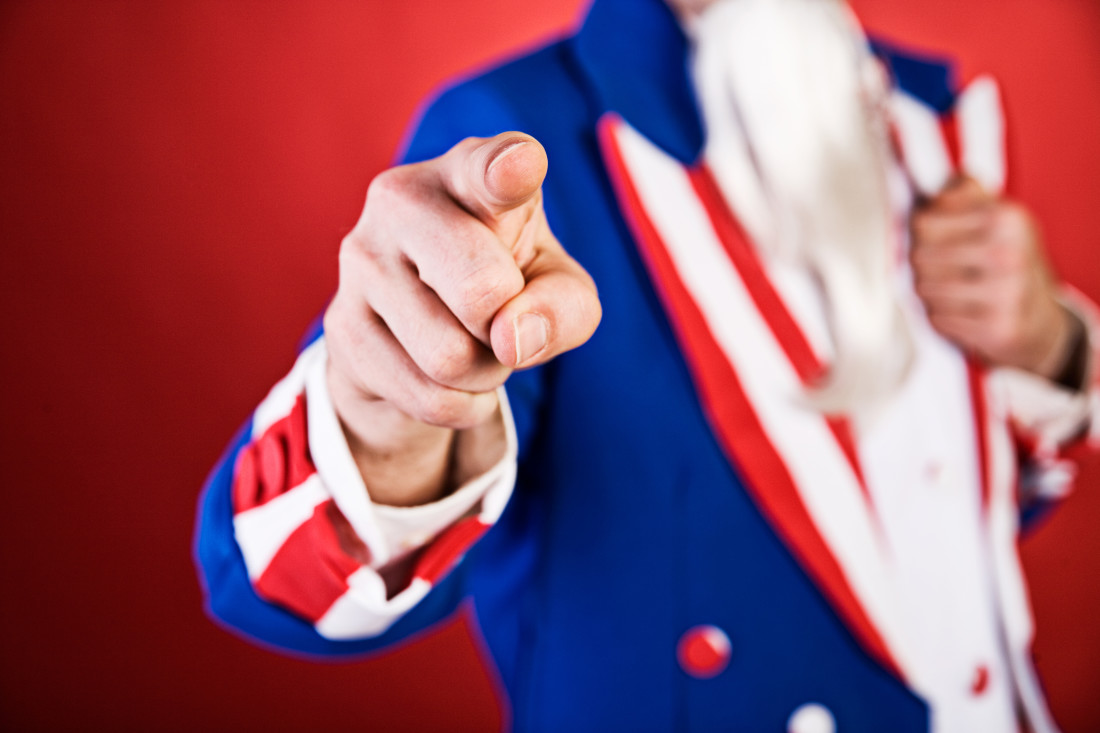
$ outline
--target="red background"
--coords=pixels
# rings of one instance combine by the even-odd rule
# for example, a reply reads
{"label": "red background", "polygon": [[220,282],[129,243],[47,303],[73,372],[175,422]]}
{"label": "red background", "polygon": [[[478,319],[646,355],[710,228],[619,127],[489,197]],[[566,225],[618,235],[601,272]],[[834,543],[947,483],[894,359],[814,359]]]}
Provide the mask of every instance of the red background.
{"label": "red background", "polygon": [[[392,656],[368,664],[316,665],[280,657],[245,644],[205,620],[190,557],[192,518],[199,485],[232,432],[291,362],[296,340],[335,286],[337,242],[356,220],[367,182],[388,162],[419,99],[444,78],[571,25],[581,3],[493,1],[310,2],[7,2],[0,6],[0,229],[5,320],[3,382],[10,391],[3,408],[4,507],[0,527],[0,728],[27,730],[226,730],[492,728],[500,716],[460,621]],[[1100,7],[1090,0],[859,0],[855,4],[869,26],[920,47],[953,52],[966,75],[989,70],[1002,80],[1010,113],[1013,190],[1041,215],[1057,270],[1095,299],[1100,298],[1095,176],[1100,166]],[[1068,732],[1100,730],[1100,494],[1100,462],[1087,463],[1076,494],[1022,546],[1038,620],[1037,656],[1056,714]]]}

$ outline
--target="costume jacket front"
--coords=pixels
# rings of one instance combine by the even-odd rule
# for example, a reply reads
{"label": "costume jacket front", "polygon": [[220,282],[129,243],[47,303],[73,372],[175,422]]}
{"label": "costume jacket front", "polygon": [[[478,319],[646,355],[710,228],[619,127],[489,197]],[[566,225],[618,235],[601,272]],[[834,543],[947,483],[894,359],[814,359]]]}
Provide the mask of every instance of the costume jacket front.
{"label": "costume jacket front", "polygon": [[[990,377],[928,331],[923,335],[932,365],[877,435],[856,445],[846,421],[796,415],[792,400],[757,395],[774,375],[782,387],[815,368],[815,352],[792,289],[752,256],[706,162],[704,124],[687,74],[687,40],[660,0],[597,0],[578,34],[446,91],[426,111],[404,157],[409,161],[435,157],[466,136],[522,129],[545,145],[550,163],[543,199],[551,228],[598,284],[604,317],[592,341],[542,367],[512,375],[506,387],[513,456],[469,491],[484,492],[471,509],[422,538],[411,583],[388,593],[378,568],[398,555],[368,501],[341,438],[323,383],[324,336],[315,332],[295,368],[255,413],[216,468],[202,498],[196,553],[213,616],[268,646],[319,657],[353,656],[380,649],[452,613],[468,598],[507,694],[514,727],[521,730],[915,731],[956,729],[987,695],[1021,708],[1037,730],[1051,726],[1027,662],[1030,624],[1015,554],[1018,483],[1037,461],[1018,463],[1006,400]],[[939,563],[969,568],[955,582],[981,585],[976,612],[933,602],[914,617],[912,597],[956,595],[952,584],[891,566],[891,537],[901,526],[906,546],[943,546]],[[897,85],[910,98],[939,113],[954,104],[946,66],[883,52]],[[960,629],[955,658],[945,663],[918,659],[935,612]],[[937,506],[890,499],[893,484],[914,490],[945,485]],[[686,258],[677,230],[706,228],[712,250]],[[654,188],[654,178],[680,181],[673,194]],[[938,506],[961,525],[940,527]],[[941,717],[939,706],[967,709]],[[894,589],[895,574],[911,579]]]}

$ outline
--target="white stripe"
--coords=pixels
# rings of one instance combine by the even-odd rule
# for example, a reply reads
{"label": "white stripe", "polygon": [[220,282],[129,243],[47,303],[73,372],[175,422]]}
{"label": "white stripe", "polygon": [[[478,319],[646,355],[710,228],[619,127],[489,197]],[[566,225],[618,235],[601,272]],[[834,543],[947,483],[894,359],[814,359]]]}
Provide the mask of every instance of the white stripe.
{"label": "white stripe", "polygon": [[961,163],[962,169],[981,184],[987,192],[996,195],[1001,193],[1004,187],[1006,175],[1004,119],[998,85],[992,77],[985,75],[973,80],[959,97],[956,103],[956,122],[958,127]]}
{"label": "white stripe", "polygon": [[260,577],[274,556],[293,531],[312,516],[316,506],[328,498],[318,476],[315,472],[299,485],[263,504],[240,513],[234,517],[234,527],[236,540],[241,549],[250,579],[254,580]]}
{"label": "white stripe", "polygon": [[306,374],[311,365],[315,363],[324,348],[322,340],[318,340],[301,352],[291,370],[285,377],[275,384],[253,413],[252,430],[252,439],[262,436],[271,425],[289,414],[304,387]]}
{"label": "white stripe", "polygon": [[369,551],[372,566],[379,567],[389,562],[392,556],[392,550],[379,527],[361,474],[352,455],[329,395],[326,376],[327,348],[322,337],[311,348],[317,351],[302,375],[306,392],[308,441],[312,458],[324,485],[342,514]]}
{"label": "white stripe", "polygon": [[1057,728],[1047,708],[1041,688],[1031,662],[1030,651],[1034,631],[1032,614],[1017,549],[1019,512],[1016,497],[1016,478],[1015,474],[1016,454],[1008,426],[1006,411],[1010,406],[1000,385],[991,380],[986,394],[989,405],[987,421],[990,481],[989,531],[994,579],[1000,602],[1001,615],[1009,662],[1020,700],[1032,729],[1038,733],[1055,733]]}
{"label": "white stripe", "polygon": [[[935,733],[1011,730],[1013,704],[1009,670],[1000,635],[987,526],[983,517],[979,457],[976,448],[974,413],[966,364],[958,350],[943,340],[911,309],[916,359],[905,382],[875,416],[873,429],[862,432],[859,449],[864,474],[890,548],[889,562],[902,614],[902,625],[911,654],[908,682],[930,705]],[[988,671],[983,693],[975,696],[970,689],[980,666]]]}
{"label": "white stripe", "polygon": [[903,648],[889,576],[865,500],[851,467],[821,415],[800,404],[802,385],[767,324],[763,321],[741,279],[724,252],[682,167],[626,124],[614,130],[624,159],[644,206],[665,243],[682,281],[699,307],[712,333],[737,373],[766,434],[789,469],[801,497],[825,542],[830,546],[852,588],[904,672],[908,656]]}
{"label": "white stripe", "polygon": [[892,121],[898,137],[904,163],[917,189],[926,196],[932,196],[941,191],[954,174],[954,167],[935,111],[908,94],[896,90],[891,94],[889,103]]}
{"label": "white stripe", "polygon": [[421,578],[414,578],[407,588],[392,598],[387,600],[384,581],[375,571],[368,568],[362,568],[347,578],[349,588],[326,612],[315,624],[315,628],[320,635],[332,640],[346,640],[368,638],[381,634],[426,596],[432,585]]}
{"label": "white stripe", "polygon": [[484,491],[479,519],[483,524],[492,525],[496,523],[507,505],[513,492],[516,480],[518,459],[518,441],[514,419],[505,388],[501,387],[498,391],[501,412],[505,427],[506,443],[506,453],[502,460],[481,477],[475,480],[479,490]]}

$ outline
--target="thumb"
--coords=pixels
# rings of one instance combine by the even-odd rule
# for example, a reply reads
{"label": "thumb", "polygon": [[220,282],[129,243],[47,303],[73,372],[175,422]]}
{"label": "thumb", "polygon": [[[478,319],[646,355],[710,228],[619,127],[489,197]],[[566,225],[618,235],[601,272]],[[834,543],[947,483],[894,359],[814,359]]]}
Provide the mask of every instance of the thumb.
{"label": "thumb", "polygon": [[507,241],[507,233],[517,233],[540,200],[538,195],[547,170],[547,158],[544,148],[535,138],[520,132],[505,132],[491,138],[468,138],[457,145],[443,157],[442,183],[456,202]]}

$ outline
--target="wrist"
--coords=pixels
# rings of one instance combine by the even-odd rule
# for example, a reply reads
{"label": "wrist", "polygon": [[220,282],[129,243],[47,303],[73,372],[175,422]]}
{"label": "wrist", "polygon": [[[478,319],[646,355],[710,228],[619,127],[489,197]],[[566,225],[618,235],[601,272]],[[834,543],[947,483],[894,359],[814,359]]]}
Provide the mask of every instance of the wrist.
{"label": "wrist", "polygon": [[434,426],[415,420],[381,398],[366,394],[341,376],[329,361],[326,373],[330,397],[351,454],[367,488],[371,501],[378,504],[398,506],[413,506],[441,499],[449,489],[448,478],[455,431],[449,428]]}
{"label": "wrist", "polygon": [[1061,309],[1066,313],[1069,333],[1062,351],[1061,365],[1048,377],[1055,383],[1072,390],[1080,391],[1085,388],[1089,357],[1089,346],[1088,331],[1083,320],[1070,308],[1060,304]]}
{"label": "wrist", "polygon": [[1026,370],[1057,383],[1078,388],[1080,383],[1073,383],[1074,376],[1079,373],[1083,376],[1083,363],[1085,354],[1083,349],[1085,329],[1079,318],[1063,305],[1054,301],[1052,305],[1052,316],[1044,321],[1047,325],[1039,329],[1037,337],[1038,346],[1030,350],[1033,358],[1023,365]]}

